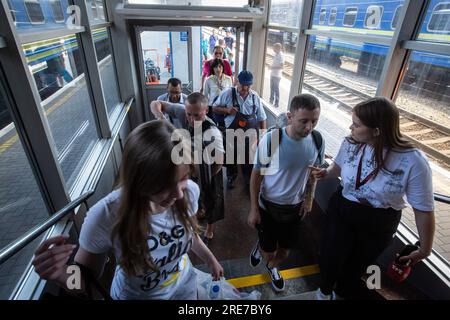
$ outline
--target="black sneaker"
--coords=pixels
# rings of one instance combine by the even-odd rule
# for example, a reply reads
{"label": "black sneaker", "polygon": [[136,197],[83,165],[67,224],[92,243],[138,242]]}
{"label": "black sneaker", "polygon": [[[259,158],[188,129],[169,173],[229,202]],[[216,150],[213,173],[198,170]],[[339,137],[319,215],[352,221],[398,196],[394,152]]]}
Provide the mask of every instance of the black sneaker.
{"label": "black sneaker", "polygon": [[262,261],[262,257],[260,252],[259,249],[259,240],[251,252],[250,257],[250,265],[253,267],[257,267],[260,263]]}
{"label": "black sneaker", "polygon": [[276,267],[270,268],[267,263],[266,266],[266,267],[271,278],[272,286],[275,291],[280,292],[284,290],[285,284],[284,280],[281,276]]}

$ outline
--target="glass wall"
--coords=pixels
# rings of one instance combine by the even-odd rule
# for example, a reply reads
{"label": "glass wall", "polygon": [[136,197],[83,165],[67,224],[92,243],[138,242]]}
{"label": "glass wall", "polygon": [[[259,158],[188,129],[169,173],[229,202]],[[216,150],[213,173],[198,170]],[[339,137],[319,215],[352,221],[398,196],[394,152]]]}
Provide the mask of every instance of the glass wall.
{"label": "glass wall", "polygon": [[[417,51],[413,51],[396,102],[400,108],[425,118],[449,130],[441,132],[433,131],[429,126],[421,125],[411,121],[408,117],[404,117],[401,122],[401,129],[402,133],[441,152],[446,155],[450,156],[450,56],[446,56]],[[436,202],[436,234],[434,244],[434,249],[448,259],[450,258],[450,245],[448,239],[450,231],[450,206]],[[443,194],[449,194],[450,176],[450,163],[443,161],[437,162],[430,156],[432,162],[438,164],[433,166],[434,176],[434,191]],[[408,225],[412,230],[416,231],[415,221],[413,213],[409,210],[403,216],[402,221]]]}
{"label": "glass wall", "polygon": [[149,85],[166,84],[169,78],[176,77],[180,79],[184,83],[189,83],[189,67],[186,63],[186,57],[188,57],[188,32],[158,31],[144,31],[140,33],[140,38],[142,50],[142,55],[144,62],[143,68],[145,77],[145,84]]}
{"label": "glass wall", "polygon": [[243,7],[249,4],[249,0],[237,0],[230,2],[219,0],[125,0],[131,4],[141,4],[162,5],[166,5],[189,6],[207,6],[228,7]]}
{"label": "glass wall", "polygon": [[386,54],[389,48],[385,46],[368,43],[343,41],[338,39],[315,36],[311,36],[309,44],[307,61],[304,81],[304,85],[313,90],[319,95],[333,99],[338,103],[352,107],[357,103],[367,98],[374,96],[383,67]]}
{"label": "glass wall", "polygon": [[430,4],[427,10],[427,13],[422,25],[418,36],[418,40],[438,42],[443,42],[450,43],[450,2],[441,1],[443,2],[434,1],[430,3]]}
{"label": "glass wall", "polygon": [[269,25],[280,25],[290,27],[299,27],[300,15],[301,6],[302,0],[273,0],[271,2],[269,20]]}
{"label": "glass wall", "polygon": [[269,25],[267,30],[266,39],[264,71],[263,72],[264,76],[261,95],[262,99],[274,108],[271,110],[277,114],[287,111],[295,61],[295,55],[298,38],[298,32],[293,32],[293,28],[298,28],[301,15],[302,0],[274,0],[270,2]]}
{"label": "glass wall", "polygon": [[286,111],[288,106],[289,94],[292,78],[297,37],[297,33],[269,29],[267,40],[266,49],[263,92],[262,96],[265,101],[269,103],[280,112]]}
{"label": "glass wall", "polygon": [[57,29],[68,28],[75,26],[75,12],[71,11],[67,12],[69,4],[68,0],[25,0],[21,1],[9,0],[7,2],[14,22],[19,33],[25,33],[31,31],[45,31]]}
{"label": "glass wall", "polygon": [[[0,82],[0,250],[30,229],[41,223],[49,216],[28,161],[10,114],[4,92],[4,84]],[[35,241],[25,249],[0,266],[0,300],[8,299],[17,282],[28,264],[31,254],[39,243]]]}
{"label": "glass wall", "polygon": [[98,23],[106,22],[106,18],[105,9],[103,4],[103,0],[87,0],[86,2],[87,10],[89,17],[89,18],[91,25]]}
{"label": "glass wall", "polygon": [[77,35],[60,38],[56,38],[23,45],[23,50],[41,97],[41,106],[49,124],[57,152],[58,159],[68,188],[71,188],[94,144],[98,139],[89,92],[87,86],[79,43]]}
{"label": "glass wall", "polygon": [[316,1],[312,24],[313,29],[350,33],[355,33],[388,37],[392,37],[398,18],[399,10],[404,2],[403,0],[391,1],[361,1],[353,0],[347,1],[325,0]]}
{"label": "glass wall", "polygon": [[106,101],[106,105],[108,112],[108,114],[111,118],[111,113],[119,106],[120,100],[117,82],[116,72],[111,54],[112,52],[110,41],[107,28],[93,29],[93,35],[100,74],[104,94]]}

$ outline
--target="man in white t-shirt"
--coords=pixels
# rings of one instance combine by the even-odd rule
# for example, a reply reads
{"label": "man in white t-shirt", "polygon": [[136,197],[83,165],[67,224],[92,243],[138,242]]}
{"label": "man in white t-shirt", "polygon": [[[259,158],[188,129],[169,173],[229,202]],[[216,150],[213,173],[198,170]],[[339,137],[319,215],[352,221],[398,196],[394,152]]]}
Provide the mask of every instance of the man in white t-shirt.
{"label": "man in white t-shirt", "polygon": [[[320,134],[313,130],[317,123],[320,115],[320,102],[314,96],[307,94],[301,94],[292,99],[288,115],[288,126],[279,130],[271,130],[261,140],[258,147],[250,182],[251,208],[248,218],[248,224],[258,230],[259,241],[251,253],[250,260],[251,266],[256,267],[261,261],[263,257],[266,262],[266,267],[272,280],[272,285],[275,291],[282,291],[284,287],[284,281],[278,271],[279,265],[288,255],[298,236],[298,226],[308,212],[307,208],[302,205],[306,194],[312,193],[314,180],[309,178],[310,173],[309,165],[321,165],[324,154],[324,144]],[[265,160],[268,156],[272,156],[269,164],[264,164]]]}
{"label": "man in white t-shirt", "polygon": [[270,77],[270,101],[277,109],[279,106],[279,102],[280,94],[279,87],[282,76],[283,67],[285,58],[283,53],[281,52],[282,46],[280,43],[275,43],[273,47],[274,54],[272,65],[268,68],[271,70]]}

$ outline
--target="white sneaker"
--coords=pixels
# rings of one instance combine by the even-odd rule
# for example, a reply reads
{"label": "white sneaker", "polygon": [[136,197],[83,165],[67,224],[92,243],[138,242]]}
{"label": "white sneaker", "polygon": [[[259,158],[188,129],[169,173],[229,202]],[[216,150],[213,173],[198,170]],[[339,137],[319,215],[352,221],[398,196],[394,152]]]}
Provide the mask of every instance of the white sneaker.
{"label": "white sneaker", "polygon": [[318,288],[315,295],[316,296],[316,300],[336,300],[336,296],[334,292],[331,293],[333,294],[327,295],[323,294],[320,289],[321,288]]}

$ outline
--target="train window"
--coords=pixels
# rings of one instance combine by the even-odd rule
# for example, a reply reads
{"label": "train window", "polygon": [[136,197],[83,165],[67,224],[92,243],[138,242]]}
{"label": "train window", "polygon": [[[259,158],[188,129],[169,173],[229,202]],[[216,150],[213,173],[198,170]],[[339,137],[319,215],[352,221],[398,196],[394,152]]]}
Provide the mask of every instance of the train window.
{"label": "train window", "polygon": [[52,10],[53,15],[55,22],[59,23],[63,23],[65,21],[64,16],[64,14],[61,2],[60,0],[51,0],[50,3]]}
{"label": "train window", "polygon": [[429,31],[438,32],[450,32],[450,2],[446,3],[441,3],[437,5],[434,7],[432,15],[428,25],[428,29]]}
{"label": "train window", "polygon": [[106,103],[108,114],[110,117],[120,102],[116,73],[112,56],[112,52],[110,40],[107,28],[93,29],[93,35],[99,70]]}
{"label": "train window", "polygon": [[331,25],[335,25],[337,16],[337,9],[338,8],[334,7],[332,9],[331,7],[330,14],[328,24]]}
{"label": "train window", "polygon": [[395,11],[394,16],[392,20],[391,27],[391,29],[395,29],[397,26],[400,13],[403,6],[401,5],[397,7]]}
{"label": "train window", "polygon": [[357,14],[358,12],[358,8],[356,7],[348,7],[345,9],[343,21],[343,26],[349,27],[353,27],[356,21]]}
{"label": "train window", "polygon": [[25,7],[30,21],[33,24],[44,24],[45,20],[44,14],[42,10],[41,6],[38,0],[24,0]]}
{"label": "train window", "polygon": [[380,26],[384,8],[383,6],[373,5],[369,5],[366,11],[366,15],[364,21],[364,25],[366,28],[373,29],[378,29]]}
{"label": "train window", "polygon": [[323,8],[325,9],[321,9],[320,12],[319,20],[319,24],[324,24],[326,19],[326,15],[327,9]]}

